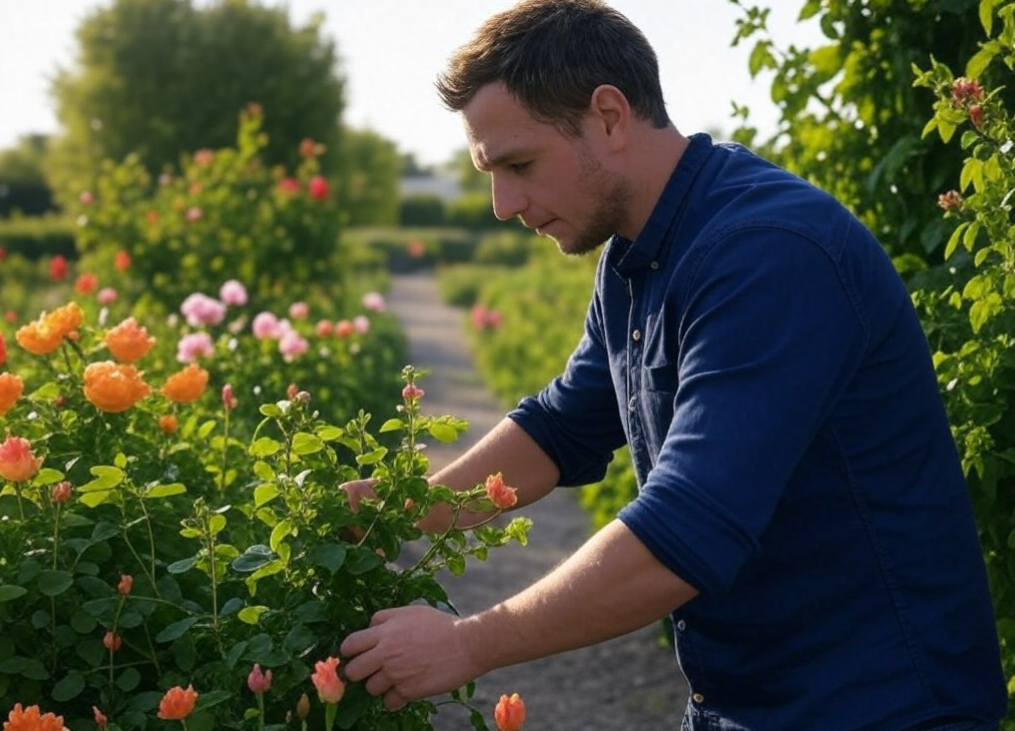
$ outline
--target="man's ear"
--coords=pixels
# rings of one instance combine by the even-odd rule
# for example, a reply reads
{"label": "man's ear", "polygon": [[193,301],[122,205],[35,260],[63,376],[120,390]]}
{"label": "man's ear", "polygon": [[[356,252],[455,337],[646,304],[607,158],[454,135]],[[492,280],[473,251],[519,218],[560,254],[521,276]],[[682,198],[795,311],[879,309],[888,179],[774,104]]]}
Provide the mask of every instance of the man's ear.
{"label": "man's ear", "polygon": [[631,128],[632,111],[626,96],[616,87],[612,85],[600,85],[593,91],[590,101],[590,114],[597,131],[604,136],[610,146],[625,145]]}

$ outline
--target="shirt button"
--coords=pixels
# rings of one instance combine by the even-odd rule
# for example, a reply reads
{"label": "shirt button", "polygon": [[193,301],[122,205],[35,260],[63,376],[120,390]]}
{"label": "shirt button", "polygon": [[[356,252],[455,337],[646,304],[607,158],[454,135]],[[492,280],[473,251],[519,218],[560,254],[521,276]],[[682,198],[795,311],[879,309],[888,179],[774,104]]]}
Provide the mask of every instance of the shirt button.
{"label": "shirt button", "polygon": [[650,264],[650,268],[654,270],[658,270],[660,266],[659,262],[653,260]]}
{"label": "shirt button", "polygon": [[703,704],[706,698],[700,693],[694,693],[692,696],[692,700],[697,704]]}
{"label": "shirt button", "polygon": [[636,397],[632,396],[629,401],[628,406],[629,411],[634,411],[636,407]]}
{"label": "shirt button", "polygon": [[641,337],[641,332],[637,329],[633,331],[632,336],[633,340],[638,341],[639,341]]}
{"label": "shirt button", "polygon": [[684,631],[686,628],[686,622],[683,620],[679,620],[676,626],[679,631]]}

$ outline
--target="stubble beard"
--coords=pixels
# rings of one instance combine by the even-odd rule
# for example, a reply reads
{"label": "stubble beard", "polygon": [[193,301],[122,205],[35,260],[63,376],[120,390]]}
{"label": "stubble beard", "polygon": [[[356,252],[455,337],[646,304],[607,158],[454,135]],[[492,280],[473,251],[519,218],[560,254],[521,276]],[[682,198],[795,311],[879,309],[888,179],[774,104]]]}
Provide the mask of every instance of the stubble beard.
{"label": "stubble beard", "polygon": [[626,214],[626,208],[629,196],[623,182],[605,170],[601,164],[590,155],[584,153],[581,157],[581,173],[585,181],[584,187],[592,202],[590,218],[569,240],[555,239],[562,254],[569,256],[582,256],[592,253],[603,244],[620,228]]}

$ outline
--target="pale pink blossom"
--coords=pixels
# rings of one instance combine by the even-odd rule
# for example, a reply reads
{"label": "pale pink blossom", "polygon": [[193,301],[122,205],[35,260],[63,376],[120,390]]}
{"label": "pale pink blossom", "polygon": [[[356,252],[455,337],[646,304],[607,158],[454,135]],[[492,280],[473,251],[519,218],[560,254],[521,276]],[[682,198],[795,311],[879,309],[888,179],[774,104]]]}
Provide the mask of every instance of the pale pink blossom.
{"label": "pale pink blossom", "polygon": [[252,331],[255,337],[259,339],[276,339],[280,337],[281,333],[279,319],[271,312],[265,311],[256,315],[252,322]]}
{"label": "pale pink blossom", "polygon": [[220,324],[224,319],[226,312],[226,305],[219,301],[202,293],[195,293],[188,296],[181,305],[180,310],[190,325],[195,327]]}
{"label": "pale pink blossom", "polygon": [[207,333],[199,332],[189,334],[182,337],[178,342],[177,355],[177,360],[182,363],[191,363],[203,357],[212,357],[214,354],[214,345],[211,336]]}
{"label": "pale pink blossom", "polygon": [[96,296],[99,304],[105,306],[113,304],[118,299],[118,294],[116,290],[110,287],[106,287],[99,290]]}
{"label": "pale pink blossom", "polygon": [[371,292],[364,295],[362,299],[363,306],[368,310],[376,312],[383,312],[386,308],[385,298],[379,292]]}
{"label": "pale pink blossom", "polygon": [[291,304],[288,311],[290,317],[295,320],[302,320],[307,318],[309,314],[309,307],[307,303],[302,301],[298,301]]}
{"label": "pale pink blossom", "polygon": [[237,280],[229,280],[222,285],[219,294],[221,301],[228,306],[243,306],[247,304],[248,300],[248,294],[246,289],[242,283]]}
{"label": "pale pink blossom", "polygon": [[309,345],[307,340],[294,331],[288,331],[279,339],[279,350],[287,362],[291,362],[308,351]]}
{"label": "pale pink blossom", "polygon": [[315,327],[315,334],[319,337],[326,337],[334,333],[334,325],[329,320],[319,320]]}
{"label": "pale pink blossom", "polygon": [[203,217],[203,211],[198,207],[190,207],[186,212],[185,217],[188,222],[195,222],[199,220]]}
{"label": "pale pink blossom", "polygon": [[353,319],[352,324],[355,331],[360,334],[365,334],[369,331],[371,324],[369,318],[364,315],[359,315]]}
{"label": "pale pink blossom", "polygon": [[352,322],[346,319],[344,319],[335,323],[334,332],[337,337],[342,338],[346,338],[352,335],[355,330]]}

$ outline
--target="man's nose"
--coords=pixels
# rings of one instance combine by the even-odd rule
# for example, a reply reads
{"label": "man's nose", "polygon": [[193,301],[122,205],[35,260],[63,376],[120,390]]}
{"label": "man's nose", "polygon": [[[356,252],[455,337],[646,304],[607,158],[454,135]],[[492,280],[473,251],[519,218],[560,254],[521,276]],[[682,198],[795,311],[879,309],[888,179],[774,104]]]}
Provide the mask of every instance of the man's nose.
{"label": "man's nose", "polygon": [[507,221],[523,212],[527,206],[527,200],[519,188],[501,179],[494,177],[491,181],[493,208],[494,214],[498,220]]}

